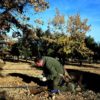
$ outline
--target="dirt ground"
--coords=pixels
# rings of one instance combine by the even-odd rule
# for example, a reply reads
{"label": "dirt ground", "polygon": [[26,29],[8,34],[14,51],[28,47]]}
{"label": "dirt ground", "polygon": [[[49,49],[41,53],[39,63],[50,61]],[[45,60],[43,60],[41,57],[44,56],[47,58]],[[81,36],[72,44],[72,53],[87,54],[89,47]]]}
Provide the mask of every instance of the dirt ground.
{"label": "dirt ground", "polygon": [[36,78],[37,76],[42,74],[42,71],[40,70],[35,69],[37,68],[32,68],[30,64],[26,63],[18,62],[20,63],[10,62],[6,62],[6,64],[4,66],[0,67],[0,100],[62,100],[60,99],[65,100],[100,100],[100,93],[96,93],[91,90],[81,91],[76,93],[66,92],[61,93],[57,94],[56,93],[53,97],[51,96],[50,96],[48,91],[45,91],[35,95],[30,93],[29,88],[30,87],[35,87],[40,85],[42,83],[38,83],[38,81],[36,81]]}
{"label": "dirt ground", "polygon": [[64,69],[76,70],[84,72],[87,72],[95,74],[100,75],[100,64],[95,65],[97,64],[95,64],[91,65],[93,64],[89,65],[91,64],[88,64],[84,65],[80,67],[81,66],[71,65],[67,65],[63,66],[66,68]]}

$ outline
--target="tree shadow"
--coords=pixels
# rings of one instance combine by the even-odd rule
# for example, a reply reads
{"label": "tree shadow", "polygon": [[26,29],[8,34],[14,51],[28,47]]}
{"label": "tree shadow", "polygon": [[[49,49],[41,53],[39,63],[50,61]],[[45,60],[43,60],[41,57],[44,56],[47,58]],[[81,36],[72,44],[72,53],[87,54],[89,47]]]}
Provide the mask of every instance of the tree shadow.
{"label": "tree shadow", "polygon": [[4,77],[3,76],[1,72],[3,71],[3,68],[0,68],[0,77]]}
{"label": "tree shadow", "polygon": [[4,70],[2,69],[4,68],[0,68],[0,71]]}
{"label": "tree shadow", "polygon": [[27,60],[27,61],[24,59],[19,59],[7,58],[9,59],[5,59],[5,63],[8,62],[18,63],[22,62],[20,63],[25,63],[32,64],[32,61],[34,60]]}
{"label": "tree shadow", "polygon": [[0,100],[7,100],[6,97],[6,91],[2,91],[1,93],[0,91]]}
{"label": "tree shadow", "polygon": [[18,77],[22,78],[24,82],[29,83],[32,81],[36,83],[41,86],[46,86],[46,82],[43,82],[38,79],[40,78],[33,77],[32,75],[32,77],[25,74],[15,73],[12,73],[8,74],[8,75],[16,77]]}
{"label": "tree shadow", "polygon": [[80,64],[76,63],[65,63],[68,65],[77,66],[82,67],[84,67],[89,68],[87,67],[91,68],[89,67],[93,68],[97,68],[100,69],[100,67],[98,67],[94,65],[90,64],[92,65],[87,64],[83,64],[80,66]]}

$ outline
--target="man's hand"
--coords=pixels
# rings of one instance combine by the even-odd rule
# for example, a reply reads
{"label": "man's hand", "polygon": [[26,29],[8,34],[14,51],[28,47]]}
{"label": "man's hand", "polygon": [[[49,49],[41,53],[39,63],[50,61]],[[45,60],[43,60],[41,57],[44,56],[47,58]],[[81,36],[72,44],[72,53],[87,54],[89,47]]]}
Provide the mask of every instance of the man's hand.
{"label": "man's hand", "polygon": [[39,79],[44,82],[47,81],[46,77],[45,77],[42,75],[38,76]]}
{"label": "man's hand", "polygon": [[59,74],[65,81],[66,82],[68,83],[70,81],[69,77],[66,76],[62,74]]}
{"label": "man's hand", "polygon": [[47,81],[46,77],[41,78],[40,80],[44,82]]}

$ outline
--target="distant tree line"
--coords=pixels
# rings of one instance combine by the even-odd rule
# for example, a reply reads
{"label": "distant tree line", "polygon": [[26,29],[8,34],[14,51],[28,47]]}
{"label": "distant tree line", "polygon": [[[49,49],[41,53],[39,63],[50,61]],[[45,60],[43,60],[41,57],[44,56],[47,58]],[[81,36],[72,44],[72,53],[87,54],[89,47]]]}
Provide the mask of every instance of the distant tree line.
{"label": "distant tree line", "polygon": [[[49,7],[47,2],[44,0],[20,0],[22,1],[16,0],[1,0],[0,3],[0,9],[4,10],[2,11],[4,12],[0,12],[0,34],[4,34],[10,31],[10,29],[14,26],[16,26],[16,29],[20,29],[22,31],[13,32],[12,37],[17,38],[18,38],[18,42],[12,45],[12,47],[10,47],[10,54],[14,56],[20,57],[26,59],[31,59],[39,55],[46,56],[52,56],[57,58],[62,62],[60,63],[64,64],[70,60],[72,61],[77,60],[80,64],[81,65],[84,59],[90,62],[96,62],[100,60],[100,43],[96,43],[92,37],[91,36],[87,37],[86,34],[90,29],[91,25],[87,25],[87,23],[88,19],[84,19],[82,20],[79,14],[74,15],[72,16],[68,16],[68,19],[66,23],[65,16],[63,15],[61,15],[58,9],[56,9],[56,13],[54,17],[51,21],[47,21],[48,24],[47,29],[46,31],[43,31],[42,28],[34,28],[30,25],[26,24],[22,24],[24,23],[24,20],[31,20],[23,14],[23,10],[26,4],[30,4],[30,6],[34,7],[34,9],[36,12],[43,11]],[[38,19],[34,21],[39,24],[43,25],[43,22],[39,19]],[[17,11],[17,15],[23,15],[18,18],[23,20],[21,21],[19,21],[16,17],[16,13]]]}

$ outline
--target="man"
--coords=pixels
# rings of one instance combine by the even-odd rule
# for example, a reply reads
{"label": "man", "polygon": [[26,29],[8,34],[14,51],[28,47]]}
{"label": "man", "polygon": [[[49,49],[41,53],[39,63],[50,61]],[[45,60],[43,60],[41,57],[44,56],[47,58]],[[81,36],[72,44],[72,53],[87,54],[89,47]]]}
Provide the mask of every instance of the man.
{"label": "man", "polygon": [[63,83],[65,83],[63,78],[64,72],[65,74],[64,69],[60,62],[56,59],[51,57],[45,57],[47,56],[43,57],[37,57],[35,60],[35,65],[38,67],[43,67],[43,73],[45,77],[44,76],[43,81],[46,81],[47,79],[47,85],[49,90],[53,90],[54,91],[55,90],[66,91],[66,85]]}

